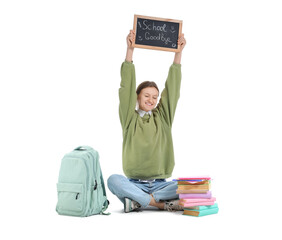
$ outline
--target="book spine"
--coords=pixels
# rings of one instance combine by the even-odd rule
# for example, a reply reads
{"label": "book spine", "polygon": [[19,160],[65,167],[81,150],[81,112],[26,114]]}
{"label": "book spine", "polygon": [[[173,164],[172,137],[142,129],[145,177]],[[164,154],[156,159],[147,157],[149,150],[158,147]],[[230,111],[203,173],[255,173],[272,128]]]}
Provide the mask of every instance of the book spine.
{"label": "book spine", "polygon": [[205,206],[201,206],[187,207],[183,209],[185,210],[205,210],[213,208],[218,208],[218,204],[216,202],[214,205]]}
{"label": "book spine", "polygon": [[201,206],[206,206],[213,205],[214,203],[214,201],[210,201],[212,202],[201,202],[187,203],[183,203],[179,202],[179,205],[185,207]]}
{"label": "book spine", "polygon": [[176,193],[179,194],[192,194],[190,193],[195,194],[205,194],[209,191],[208,190],[196,189],[191,190],[187,190],[177,189]]}
{"label": "book spine", "polygon": [[[193,215],[188,213],[190,212],[191,211],[184,211],[183,214],[184,215],[189,216],[194,216],[198,217],[205,216],[213,214],[217,214],[219,210],[218,208],[212,208],[210,209],[197,211],[194,211],[192,210],[191,212],[194,212],[194,214]],[[196,215],[195,212],[198,213]]]}
{"label": "book spine", "polygon": [[175,180],[209,180],[212,179],[208,176],[197,176],[199,177],[196,176],[194,177],[190,177],[182,178],[178,178]]}
{"label": "book spine", "polygon": [[212,182],[209,180],[203,180],[199,181],[201,180],[195,181],[179,180],[177,182],[178,185],[200,185],[209,184]]}
{"label": "book spine", "polygon": [[210,186],[208,185],[198,185],[194,186],[188,185],[178,185],[178,189],[181,190],[201,190],[199,189],[204,190],[208,190],[206,191],[210,190]]}
{"label": "book spine", "polygon": [[214,198],[208,199],[180,199],[180,202],[183,203],[187,203],[198,202],[202,203],[203,202],[207,202],[216,201],[216,198],[212,197]]}
{"label": "book spine", "polygon": [[204,216],[213,214],[217,214],[219,209],[217,208],[211,208],[211,209],[200,211],[199,210],[199,215],[197,216],[201,217],[199,216]]}
{"label": "book spine", "polygon": [[203,199],[211,198],[212,196],[211,191],[206,192],[208,193],[193,194],[179,194],[179,198],[182,199],[198,198],[205,198]]}

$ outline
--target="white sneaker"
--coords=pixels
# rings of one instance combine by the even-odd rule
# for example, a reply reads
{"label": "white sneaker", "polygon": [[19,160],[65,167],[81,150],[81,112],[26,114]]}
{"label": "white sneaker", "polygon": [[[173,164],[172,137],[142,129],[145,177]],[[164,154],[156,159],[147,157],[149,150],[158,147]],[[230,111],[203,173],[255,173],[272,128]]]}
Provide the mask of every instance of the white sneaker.
{"label": "white sneaker", "polygon": [[142,207],[141,206],[141,205],[137,202],[128,198],[125,198],[124,211],[126,213],[136,210]]}
{"label": "white sneaker", "polygon": [[180,206],[179,204],[179,200],[169,200],[171,201],[166,201],[164,206],[164,210],[171,211],[169,212],[175,211],[179,211],[183,210],[183,206]]}

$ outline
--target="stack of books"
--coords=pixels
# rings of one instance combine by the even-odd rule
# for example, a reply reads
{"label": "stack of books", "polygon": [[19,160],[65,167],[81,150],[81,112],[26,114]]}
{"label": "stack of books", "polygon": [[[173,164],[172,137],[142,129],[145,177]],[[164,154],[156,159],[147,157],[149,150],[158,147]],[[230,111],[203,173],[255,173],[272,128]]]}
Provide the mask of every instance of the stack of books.
{"label": "stack of books", "polygon": [[216,198],[212,196],[210,189],[211,181],[210,177],[206,176],[204,177],[195,177],[179,178],[174,180],[178,182],[177,194],[179,194],[179,205],[183,206],[184,210],[183,215],[198,216],[203,216],[218,213],[218,205],[216,202],[215,204]]}

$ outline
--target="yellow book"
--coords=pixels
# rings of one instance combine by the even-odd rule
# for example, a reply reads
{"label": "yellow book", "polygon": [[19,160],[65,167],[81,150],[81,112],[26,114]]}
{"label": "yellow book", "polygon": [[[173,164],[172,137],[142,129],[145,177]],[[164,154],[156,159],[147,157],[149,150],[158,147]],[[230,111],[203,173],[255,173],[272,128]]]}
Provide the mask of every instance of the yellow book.
{"label": "yellow book", "polygon": [[178,189],[181,190],[198,190],[196,189],[208,190],[210,189],[210,185],[209,184],[206,184],[202,185],[178,185]]}

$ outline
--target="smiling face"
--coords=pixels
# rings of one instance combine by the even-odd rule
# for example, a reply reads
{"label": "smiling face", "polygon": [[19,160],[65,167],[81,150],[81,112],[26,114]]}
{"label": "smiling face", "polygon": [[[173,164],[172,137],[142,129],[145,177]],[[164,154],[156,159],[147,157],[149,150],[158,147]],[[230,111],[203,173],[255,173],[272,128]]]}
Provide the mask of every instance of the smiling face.
{"label": "smiling face", "polygon": [[157,103],[159,93],[157,89],[154,87],[145,87],[147,88],[143,88],[139,94],[137,100],[138,100],[139,108],[140,109],[147,112],[155,108],[155,107]]}

